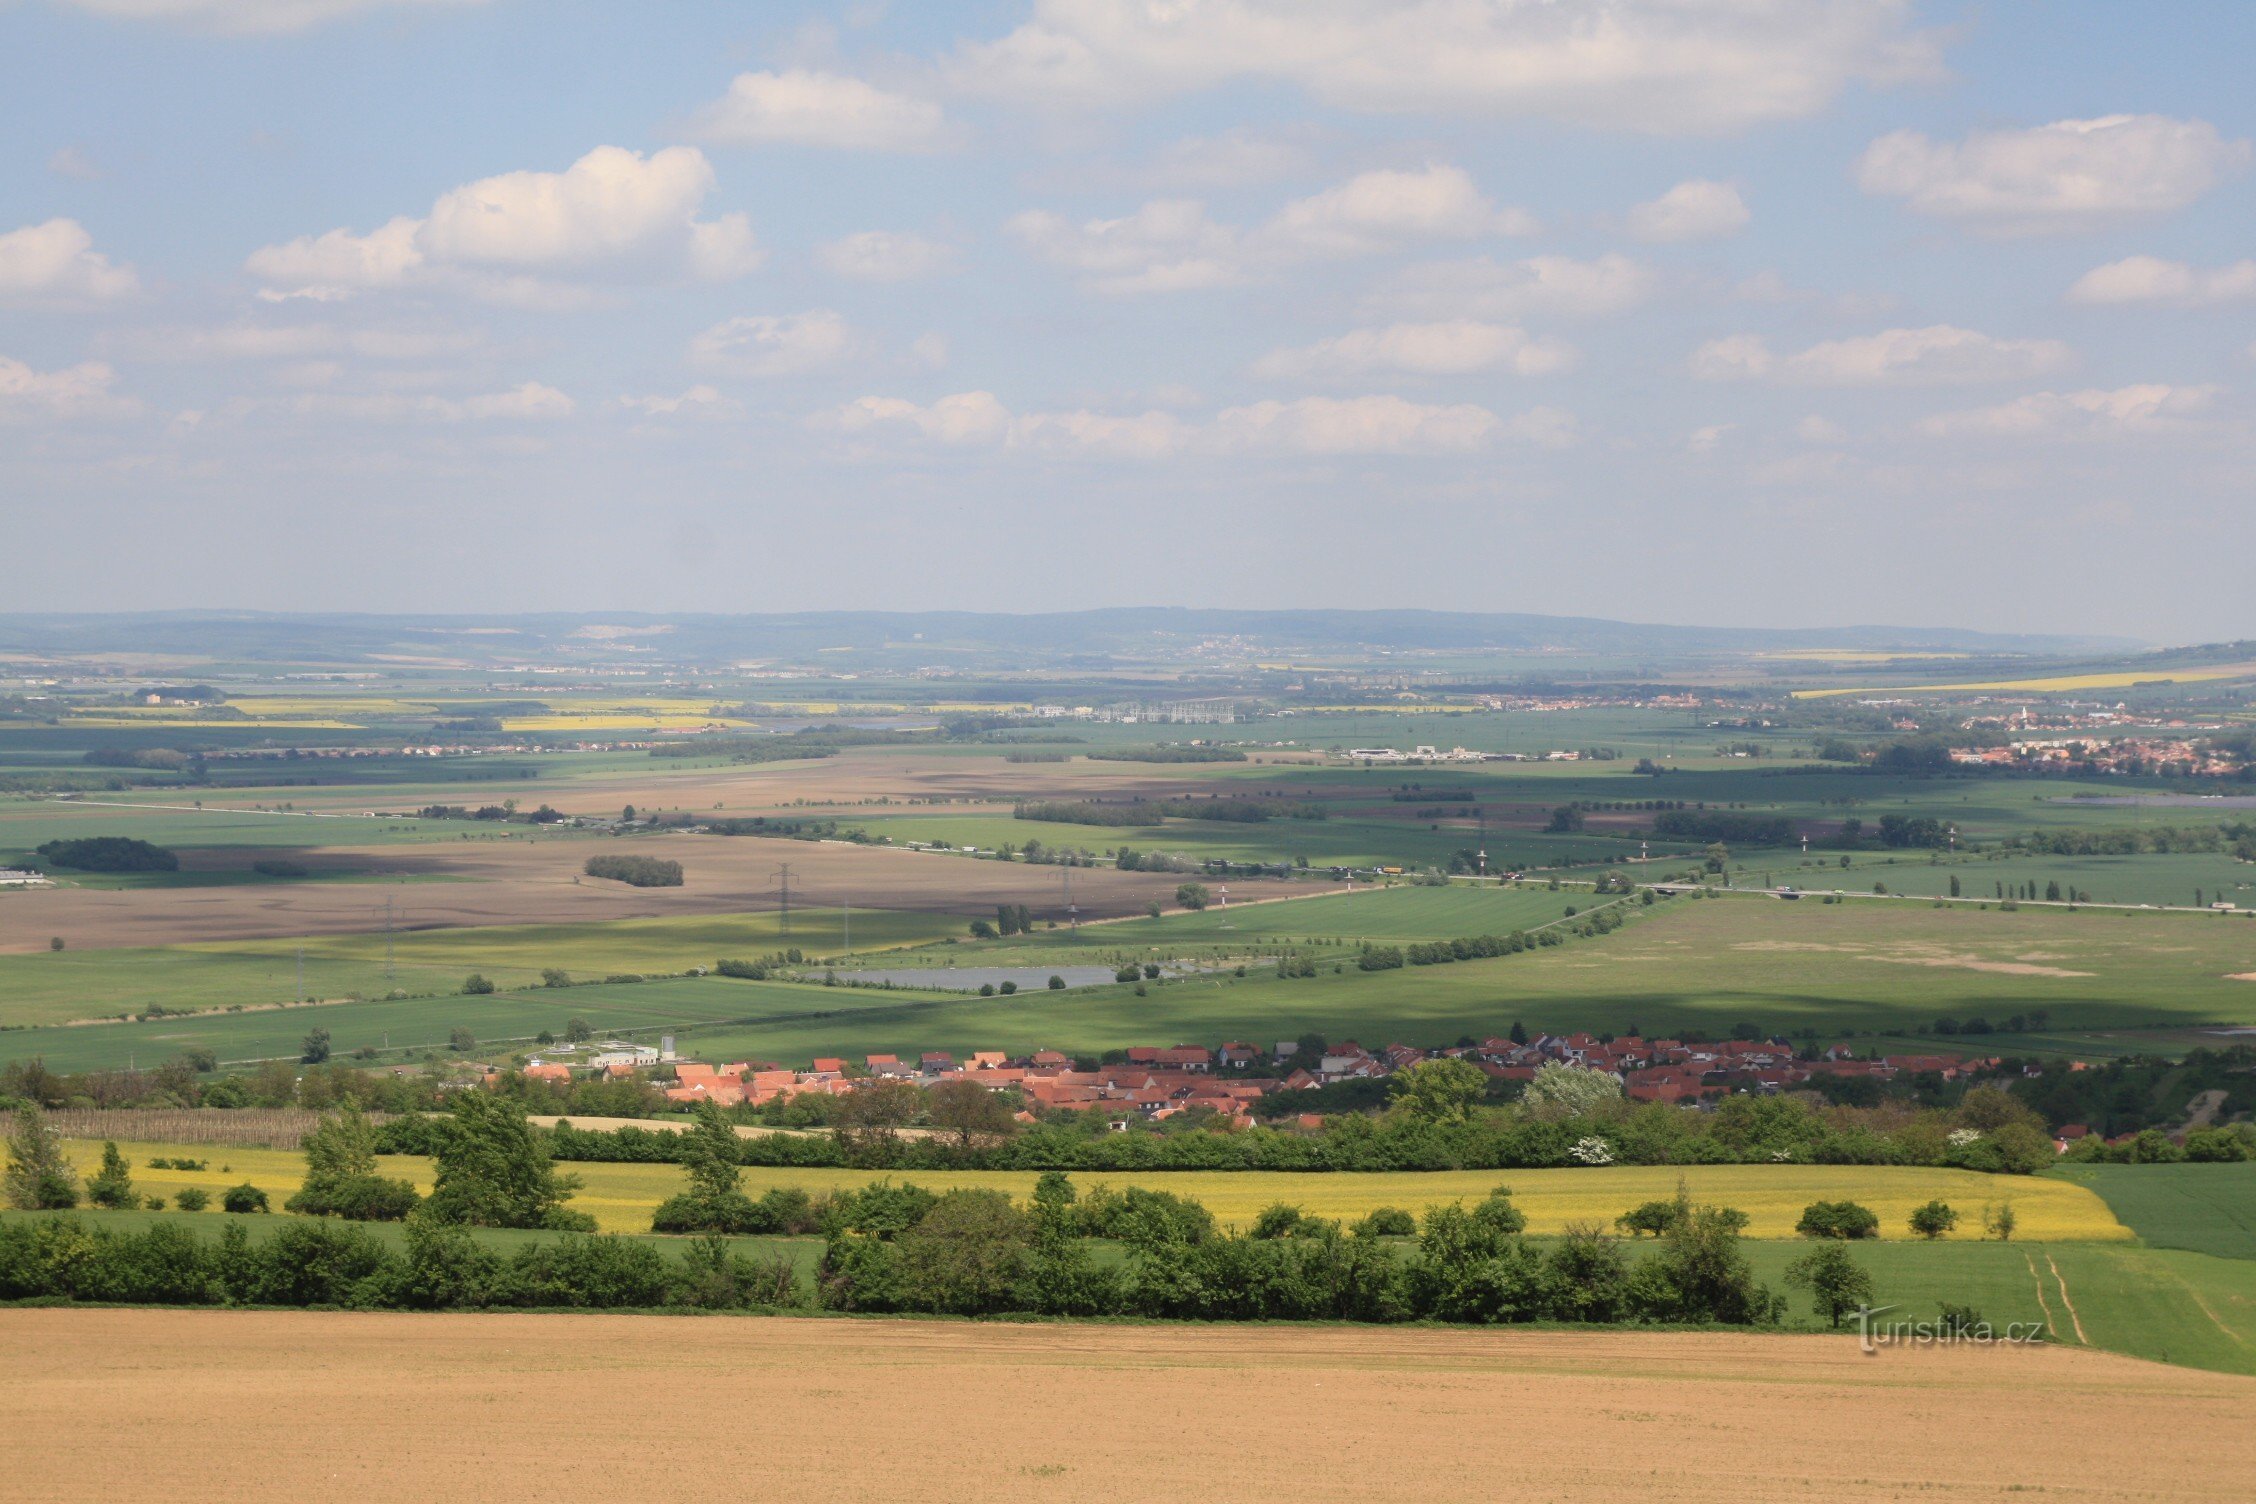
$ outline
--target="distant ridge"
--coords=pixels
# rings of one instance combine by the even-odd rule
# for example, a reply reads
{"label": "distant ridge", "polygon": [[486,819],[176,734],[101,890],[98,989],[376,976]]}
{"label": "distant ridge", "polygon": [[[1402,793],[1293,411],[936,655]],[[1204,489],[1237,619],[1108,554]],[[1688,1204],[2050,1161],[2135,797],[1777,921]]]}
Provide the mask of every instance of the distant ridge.
{"label": "distant ridge", "polygon": [[604,612],[505,614],[343,614],[218,611],[0,615],[0,652],[56,655],[165,652],[231,660],[353,663],[406,655],[451,657],[478,662],[584,662],[630,658],[648,662],[710,663],[750,658],[795,658],[843,649],[907,662],[922,653],[996,651],[1058,659],[1175,653],[1206,639],[1236,639],[1273,650],[1554,651],[1660,660],[1790,649],[1939,652],[2054,657],[2139,651],[2147,644],[2121,637],[1995,633],[1932,627],[1747,628],[1628,623],[1596,618],[1415,610],[1251,610],[1136,607],[1053,613],[935,612],[836,612],[745,614]]}

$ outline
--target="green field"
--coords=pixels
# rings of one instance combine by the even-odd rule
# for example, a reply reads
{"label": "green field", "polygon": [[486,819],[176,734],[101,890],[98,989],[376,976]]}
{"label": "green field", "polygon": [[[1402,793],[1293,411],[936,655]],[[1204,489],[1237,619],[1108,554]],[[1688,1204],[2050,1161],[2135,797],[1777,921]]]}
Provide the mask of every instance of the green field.
{"label": "green field", "polygon": [[2188,1164],[2163,1165],[2066,1165],[2050,1173],[2096,1191],[2125,1224],[2150,1246],[2235,1259],[2256,1260],[2256,1163]]}
{"label": "green field", "polygon": [[[559,967],[581,980],[620,974],[677,974],[727,958],[759,956],[795,945],[837,952],[843,930],[840,910],[808,909],[795,912],[788,937],[773,912],[530,926],[494,926],[406,931],[387,939],[382,932],[324,935],[295,940],[245,940],[181,946],[0,955],[0,1025],[43,1024],[137,1013],[154,1005],[181,1010],[292,1002],[299,998],[299,955],[303,955],[304,996],[315,999],[382,998],[394,991],[420,995],[454,992],[473,971],[507,989],[538,985],[543,970]],[[851,917],[856,952],[919,944],[957,932],[960,922],[948,915],[856,908]],[[0,1033],[0,1059],[13,1052]]]}
{"label": "green field", "polygon": [[540,1030],[562,1035],[566,1021],[580,1017],[602,1032],[677,1033],[701,1055],[718,1058],[744,1037],[744,1020],[784,1020],[754,1028],[851,1031],[854,1013],[872,1008],[889,1014],[939,1006],[932,994],[708,977],[466,996],[456,995],[218,1012],[127,1023],[50,1026],[0,1032],[0,1059],[42,1058],[53,1070],[78,1071],[157,1065],[190,1049],[210,1049],[224,1064],[297,1058],[308,1030],[327,1029],[339,1060],[364,1047],[382,1052],[377,1063],[396,1063],[409,1052],[446,1048],[453,1028],[469,1028],[484,1055],[530,1050]]}

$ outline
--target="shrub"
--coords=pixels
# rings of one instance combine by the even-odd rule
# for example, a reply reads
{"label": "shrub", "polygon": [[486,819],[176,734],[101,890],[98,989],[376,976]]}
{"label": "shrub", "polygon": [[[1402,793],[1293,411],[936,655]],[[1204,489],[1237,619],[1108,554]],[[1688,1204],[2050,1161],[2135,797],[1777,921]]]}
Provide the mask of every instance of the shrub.
{"label": "shrub", "polygon": [[1381,1207],[1374,1210],[1353,1226],[1353,1235],[1366,1238],[1415,1236],[1417,1222],[1408,1211],[1393,1207]]}
{"label": "shrub", "polygon": [[186,1187],[176,1193],[175,1202],[180,1210],[193,1213],[205,1211],[210,1202],[209,1192],[199,1187]]}
{"label": "shrub", "polygon": [[101,1169],[86,1182],[87,1199],[92,1206],[115,1210],[137,1209],[141,1203],[132,1186],[129,1166],[114,1142],[104,1141]]}
{"label": "shrub", "polygon": [[1642,1234],[1663,1235],[1673,1224],[1678,1207],[1678,1202],[1657,1200],[1642,1204],[1617,1217],[1615,1225],[1635,1237]]}
{"label": "shrub", "polygon": [[1300,1207],[1279,1203],[1265,1208],[1256,1217],[1247,1235],[1255,1239],[1274,1239],[1293,1235],[1304,1219]]}
{"label": "shrub", "polygon": [[1796,1226],[1797,1233],[1805,1237],[1846,1240],[1861,1240],[1877,1237],[1879,1224],[1877,1216],[1867,1208],[1850,1201],[1819,1201],[1807,1206]]}
{"label": "shrub", "polygon": [[3,1183],[8,1206],[20,1210],[68,1210],[78,1203],[78,1178],[63,1153],[59,1139],[36,1104],[27,1102],[17,1111],[16,1124],[7,1144],[8,1164]]}
{"label": "shrub", "polygon": [[1909,1225],[1913,1232],[1929,1240],[1937,1239],[1955,1228],[1958,1221],[1958,1214],[1944,1202],[1936,1199],[1917,1207],[1909,1216]]}
{"label": "shrub", "polygon": [[256,1214],[269,1212],[269,1200],[265,1192],[248,1181],[229,1188],[222,1193],[222,1208],[230,1214]]}

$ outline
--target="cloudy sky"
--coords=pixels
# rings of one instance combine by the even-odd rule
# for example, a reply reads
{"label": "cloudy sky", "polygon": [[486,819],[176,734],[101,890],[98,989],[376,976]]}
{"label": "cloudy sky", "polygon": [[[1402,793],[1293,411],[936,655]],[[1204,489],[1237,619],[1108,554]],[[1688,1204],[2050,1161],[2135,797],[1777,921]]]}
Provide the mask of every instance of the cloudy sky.
{"label": "cloudy sky", "polygon": [[2256,90],[2256,5],[1859,0],[761,0],[0,0],[0,610],[213,606],[397,610],[945,608],[1024,610],[1117,604],[1434,606],[1766,625],[1890,622],[2125,633],[2160,642],[2256,634]]}

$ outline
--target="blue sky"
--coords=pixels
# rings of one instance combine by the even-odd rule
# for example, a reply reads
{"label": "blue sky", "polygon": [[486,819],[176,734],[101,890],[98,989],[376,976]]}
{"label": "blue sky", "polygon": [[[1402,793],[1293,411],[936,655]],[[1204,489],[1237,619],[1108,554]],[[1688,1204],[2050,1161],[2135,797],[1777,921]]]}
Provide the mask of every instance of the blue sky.
{"label": "blue sky", "polygon": [[2250,385],[2256,374],[2256,120],[2246,84],[2256,7],[1831,0],[1022,0],[1009,4],[587,4],[561,0],[0,0],[0,499],[7,609],[1054,609],[1106,604],[1419,605],[1770,625],[1900,622],[2127,633],[2161,643],[2256,634]]}

